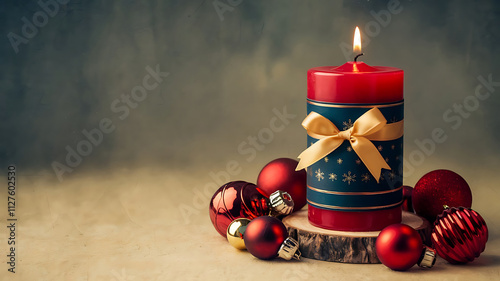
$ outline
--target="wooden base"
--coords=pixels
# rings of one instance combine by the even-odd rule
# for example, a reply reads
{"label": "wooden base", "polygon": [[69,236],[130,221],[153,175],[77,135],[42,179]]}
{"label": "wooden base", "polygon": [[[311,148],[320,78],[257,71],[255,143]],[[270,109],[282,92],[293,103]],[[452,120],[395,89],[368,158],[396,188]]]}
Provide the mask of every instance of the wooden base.
{"label": "wooden base", "polygon": [[[369,264],[376,263],[380,263],[375,250],[375,242],[380,231],[364,232],[356,232],[336,231],[324,229],[311,225],[308,220],[306,207],[304,209],[288,216],[283,219],[283,222],[287,228],[290,236],[299,242],[299,248],[303,257],[308,258],[325,261],[348,263],[364,263]],[[428,221],[412,213],[403,211],[402,219],[402,223],[407,224],[417,230],[425,243],[430,240],[431,226]]]}

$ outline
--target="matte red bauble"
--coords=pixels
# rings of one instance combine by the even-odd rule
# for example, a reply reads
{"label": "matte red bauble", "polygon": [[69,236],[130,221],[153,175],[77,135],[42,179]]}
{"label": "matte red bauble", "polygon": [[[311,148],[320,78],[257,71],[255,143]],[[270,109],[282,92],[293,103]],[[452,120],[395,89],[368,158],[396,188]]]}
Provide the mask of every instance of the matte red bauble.
{"label": "matte red bauble", "polygon": [[280,220],[274,217],[264,216],[252,220],[247,226],[244,235],[244,241],[247,249],[251,254],[260,259],[271,259],[277,257],[281,246],[288,237],[288,233],[286,228]]}
{"label": "matte red bauble", "polygon": [[306,205],[306,192],[307,194],[306,179],[307,175],[305,170],[295,171],[299,161],[287,158],[279,158],[268,163],[261,171],[258,176],[257,183],[258,188],[262,190],[267,196],[276,191],[279,190],[289,193],[294,201],[294,211],[299,210]]}
{"label": "matte red bauble", "polygon": [[472,261],[476,258],[484,251],[486,243],[488,239],[488,229],[484,220],[477,212],[469,208],[458,207],[460,208],[450,208],[443,211],[438,217],[434,224],[434,228],[431,236],[432,242],[439,256],[451,263],[455,264],[460,263],[466,263]]}
{"label": "matte red bauble", "polygon": [[228,225],[234,220],[240,218],[246,218],[250,219],[269,214],[268,199],[257,188],[254,184],[242,181],[236,181],[227,183],[219,188],[212,197],[209,208],[210,218],[217,231],[225,238]]}
{"label": "matte red bauble", "polygon": [[417,214],[426,218],[431,222],[434,222],[436,218],[443,210],[443,205],[447,205],[451,207],[457,207],[462,206],[470,209],[472,202],[472,194],[469,186],[467,183],[461,176],[454,172],[447,170],[435,170],[424,175],[417,183],[414,188],[412,196],[414,210]]}
{"label": "matte red bauble", "polygon": [[404,224],[394,224],[389,226],[388,226],[382,230],[376,240],[376,252],[379,259],[382,263],[393,270],[402,271],[409,269],[418,262],[422,254],[423,246],[422,240],[418,232],[409,226]]}
{"label": "matte red bauble", "polygon": [[227,236],[229,243],[234,247],[238,249],[247,249],[253,255],[261,259],[271,259],[278,256],[286,260],[296,259],[299,260],[301,255],[298,242],[294,239],[289,237],[284,224],[279,220],[273,217],[260,217],[251,221],[247,219],[238,219],[232,222],[228,227]]}

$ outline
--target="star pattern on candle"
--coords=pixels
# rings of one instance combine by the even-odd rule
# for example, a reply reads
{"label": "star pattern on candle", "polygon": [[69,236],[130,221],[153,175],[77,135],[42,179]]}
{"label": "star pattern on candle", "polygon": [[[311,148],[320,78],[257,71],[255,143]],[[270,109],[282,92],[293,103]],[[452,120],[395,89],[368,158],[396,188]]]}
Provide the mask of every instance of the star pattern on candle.
{"label": "star pattern on candle", "polygon": [[329,175],[329,179],[333,181],[336,180],[337,180],[337,175],[333,173],[330,173]]}
{"label": "star pattern on candle", "polygon": [[391,149],[394,150],[395,149],[395,145],[393,145],[395,144],[391,145]]}
{"label": "star pattern on candle", "polygon": [[320,180],[324,179],[324,173],[320,171],[322,170],[318,169],[315,173],[316,173],[315,177],[319,180],[317,181],[322,181]]}
{"label": "star pattern on candle", "polygon": [[339,165],[343,163],[343,161],[340,157],[339,159],[338,157],[337,162]]}
{"label": "star pattern on candle", "polygon": [[384,159],[386,162],[387,164],[389,162],[389,158],[387,157]]}
{"label": "star pattern on candle", "polygon": [[350,182],[355,182],[356,180],[355,181],[356,176],[355,174],[351,174],[351,171],[347,171],[349,172],[346,175],[344,172],[343,176],[343,180],[341,181],[349,183],[347,184],[349,185],[352,183]]}
{"label": "star pattern on candle", "polygon": [[384,150],[382,149],[384,148],[380,145],[376,148],[380,151]]}
{"label": "star pattern on candle", "polygon": [[349,152],[353,151],[352,150],[352,147],[350,146],[348,146],[346,150]]}
{"label": "star pattern on candle", "polygon": [[324,159],[325,163],[328,163],[329,160],[328,157],[325,157]]}
{"label": "star pattern on candle", "polygon": [[362,160],[359,159],[355,160],[355,163],[358,165],[362,164],[361,163],[361,161]]}
{"label": "star pattern on candle", "polygon": [[361,180],[364,182],[368,182],[370,179],[370,174],[366,173],[361,175]]}
{"label": "star pattern on candle", "polygon": [[343,130],[347,130],[351,128],[352,126],[353,128],[353,123],[351,119],[348,119],[348,121],[344,121],[342,124],[344,125]]}
{"label": "star pattern on candle", "polygon": [[392,171],[388,173],[388,177],[392,180],[394,180],[396,176],[395,172],[393,171]]}

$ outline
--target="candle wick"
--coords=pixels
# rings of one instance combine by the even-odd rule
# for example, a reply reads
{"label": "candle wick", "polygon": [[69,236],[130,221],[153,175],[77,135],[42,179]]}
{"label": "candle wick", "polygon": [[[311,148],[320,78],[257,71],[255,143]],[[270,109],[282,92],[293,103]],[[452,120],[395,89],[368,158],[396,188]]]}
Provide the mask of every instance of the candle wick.
{"label": "candle wick", "polygon": [[361,54],[356,55],[354,59],[354,62],[357,62],[358,57],[362,56],[363,55],[365,54],[363,53],[359,53]]}

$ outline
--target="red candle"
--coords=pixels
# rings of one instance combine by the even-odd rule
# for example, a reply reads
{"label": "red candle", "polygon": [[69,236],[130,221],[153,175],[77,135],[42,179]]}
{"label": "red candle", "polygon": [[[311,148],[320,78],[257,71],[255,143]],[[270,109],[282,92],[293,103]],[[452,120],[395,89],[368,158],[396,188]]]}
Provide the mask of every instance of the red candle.
{"label": "red candle", "polygon": [[[379,182],[365,180],[368,174],[356,169],[365,167],[356,160],[357,156],[348,156],[339,150],[349,150],[349,147],[340,147],[321,162],[321,166],[308,166],[308,203],[309,221],[319,227],[336,230],[351,231],[367,231],[382,230],[385,226],[401,222],[401,206],[395,201],[382,207],[365,207],[361,208],[349,207],[348,203],[358,207],[366,203],[358,204],[352,200],[352,196],[347,199],[350,203],[336,202],[343,199],[342,195],[360,191],[358,198],[370,202],[367,195],[372,190],[380,193],[398,191],[399,186],[392,186],[381,188]],[[402,121],[403,83],[403,70],[394,67],[378,66],[371,66],[355,60],[339,66],[326,66],[309,69],[307,74],[308,88],[308,112],[322,110],[338,128],[342,130],[342,124],[347,118],[335,120],[338,113],[330,113],[325,110],[333,110],[344,105],[351,107],[367,108],[397,104],[401,107],[400,114]],[[402,137],[397,144],[399,151],[392,161],[392,172],[397,170],[401,166],[399,173],[402,182]],[[361,42],[359,35],[355,35],[355,53],[361,53]],[[336,195],[331,203],[317,203],[322,197]],[[349,165],[348,161],[356,161],[357,166],[353,164],[346,176],[347,170],[340,170]],[[356,176],[347,184],[346,180],[351,173]],[[388,151],[396,146],[392,143],[387,146]],[[328,176],[330,180],[326,181],[322,176]],[[381,150],[382,156],[386,159],[391,158],[385,156]],[[392,117],[386,116],[389,122]],[[314,139],[309,139],[311,145]],[[346,157],[355,157],[350,160]],[[338,207],[329,207],[331,204]]]}
{"label": "red candle", "polygon": [[360,104],[369,103],[385,103],[403,100],[403,70],[398,68],[382,66],[370,66],[362,62],[348,62],[340,66],[325,66],[312,68],[308,70],[308,90],[307,97],[312,100],[336,103],[356,103]]}

